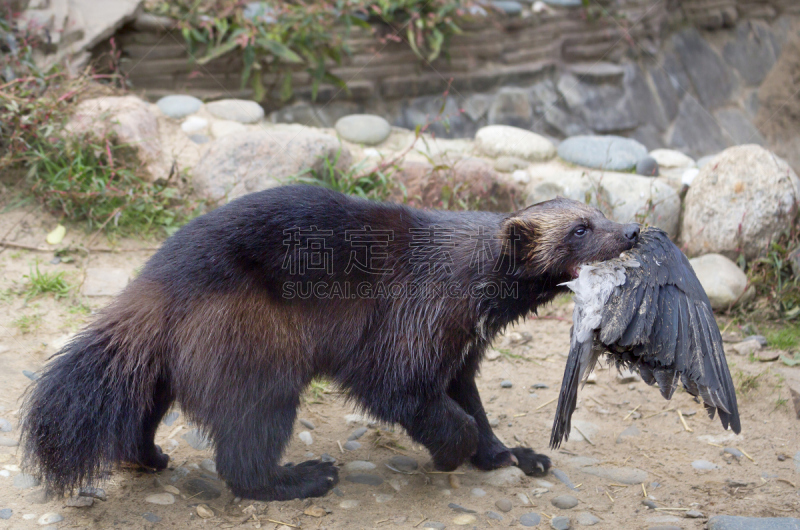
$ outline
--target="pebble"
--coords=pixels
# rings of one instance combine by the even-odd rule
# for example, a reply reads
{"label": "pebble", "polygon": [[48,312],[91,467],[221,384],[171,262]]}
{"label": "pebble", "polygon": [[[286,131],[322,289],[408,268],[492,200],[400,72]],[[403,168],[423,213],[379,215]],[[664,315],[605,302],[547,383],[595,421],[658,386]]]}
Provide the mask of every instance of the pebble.
{"label": "pebble", "polygon": [[495,506],[501,511],[505,513],[510,511],[513,507],[512,503],[509,499],[505,498],[501,498],[495,502]]}
{"label": "pebble", "polygon": [[587,436],[593,443],[596,436],[600,431],[600,427],[593,423],[587,421],[577,420],[572,420],[572,427],[569,434],[569,442],[576,442],[586,441]]}
{"label": "pebble", "polygon": [[617,438],[616,443],[622,443],[625,438],[639,436],[641,433],[636,425],[631,425],[620,433],[620,434]]}
{"label": "pebble", "polygon": [[361,446],[362,445],[358,442],[353,440],[351,440],[344,443],[343,446],[344,449],[350,451],[354,451],[360,448]]}
{"label": "pebble", "polygon": [[529,527],[534,527],[538,525],[541,521],[541,516],[536,513],[528,513],[523,515],[519,517],[519,522],[522,526]]}
{"label": "pebble", "polygon": [[561,495],[552,499],[551,502],[554,506],[560,509],[569,509],[573,508],[578,505],[579,501],[576,497],[569,495]]}
{"label": "pebble", "polygon": [[800,519],[796,518],[762,518],[731,516],[722,515],[711,517],[706,526],[708,530],[795,530],[800,527]]}
{"label": "pebble", "polygon": [[657,149],[650,152],[649,156],[656,160],[656,161],[660,167],[669,168],[680,168],[691,167],[695,165],[695,161],[683,153],[678,151],[667,149]]}
{"label": "pebble", "polygon": [[476,517],[472,515],[468,514],[461,514],[463,515],[456,516],[453,520],[453,524],[460,526],[464,526],[472,524],[476,522]]}
{"label": "pebble", "polygon": [[79,490],[79,495],[94,498],[102,501],[106,501],[107,497],[106,493],[103,488],[91,487],[84,487]]}
{"label": "pebble", "polygon": [[345,500],[340,503],[339,506],[344,509],[350,509],[355,508],[359,504],[357,500]]}
{"label": "pebble", "polygon": [[7,420],[3,418],[0,418],[0,432],[10,432],[12,429],[12,424]]}
{"label": "pebble", "polygon": [[36,518],[36,514],[35,514],[29,513],[31,514],[25,514],[21,517],[25,520],[32,520]]}
{"label": "pebble", "polygon": [[196,116],[189,116],[181,125],[182,131],[188,134],[192,134],[204,130],[208,127],[209,123],[206,119]]}
{"label": "pebble", "polygon": [[211,445],[211,443],[207,436],[206,437],[204,433],[197,429],[193,429],[182,436],[182,437],[191,447],[197,450],[203,450],[208,449]]}
{"label": "pebble", "polygon": [[163,114],[173,118],[182,118],[197,111],[203,104],[201,100],[192,96],[184,95],[171,95],[160,98],[156,104]]}
{"label": "pebble", "polygon": [[527,160],[531,162],[546,161],[554,156],[556,150],[552,143],[544,137],[530,131],[515,127],[503,125],[489,125],[478,130],[475,136],[475,148],[484,155],[493,158],[504,156],[513,157]]}
{"label": "pebble", "polygon": [[412,472],[418,468],[418,462],[414,459],[410,457],[402,455],[397,455],[390,458],[388,462],[390,466],[402,472]]}
{"label": "pebble", "polygon": [[691,463],[692,467],[697,470],[706,471],[718,469],[717,465],[705,460],[696,460]]}
{"label": "pebble", "polygon": [[351,473],[358,472],[364,472],[373,470],[377,467],[374,463],[366,461],[356,460],[346,464],[344,467],[344,470]]}
{"label": "pebble", "polygon": [[465,507],[455,503],[449,503],[448,506],[450,508],[457,512],[464,513],[468,513],[470,514],[477,513],[476,511]]}
{"label": "pebble", "polygon": [[649,499],[643,499],[641,502],[642,504],[650,509],[655,509],[658,507],[656,503]]}
{"label": "pebble", "polygon": [[170,482],[176,482],[189,475],[190,470],[184,467],[177,467],[172,473],[170,478]]}
{"label": "pebble", "polygon": [[723,453],[729,454],[738,459],[743,457],[745,455],[738,449],[729,447],[725,447],[727,448],[724,448]]}
{"label": "pebble", "polygon": [[609,468],[597,467],[587,467],[582,469],[584,472],[618,483],[633,485],[639,484],[647,480],[647,472],[636,468],[625,467],[617,468],[613,467]]}
{"label": "pebble", "polygon": [[146,502],[159,505],[171,505],[175,503],[175,497],[170,493],[163,493],[153,494],[146,497],[145,500]]}
{"label": "pebble", "polygon": [[353,483],[373,486],[377,486],[383,483],[384,479],[378,475],[370,474],[358,473],[360,474],[352,474],[347,476],[346,480]]}
{"label": "pebble", "polygon": [[18,446],[18,440],[12,438],[4,437],[0,437],[0,446],[10,447],[14,447]]}
{"label": "pebble", "polygon": [[518,492],[517,497],[519,501],[522,505],[526,505],[530,504],[530,500],[528,496],[523,493],[519,493]]}
{"label": "pebble", "polygon": [[596,516],[588,512],[583,512],[577,516],[577,520],[578,524],[582,526],[593,526],[599,523],[600,519]]}
{"label": "pebble", "polygon": [[426,521],[422,527],[424,529],[442,530],[446,528],[446,525],[442,523],[433,521]]}
{"label": "pebble", "polygon": [[472,496],[477,497],[482,497],[486,495],[486,491],[480,488],[473,488],[470,492]]}
{"label": "pebble", "polygon": [[365,427],[359,427],[359,428],[353,431],[348,438],[348,441],[354,441],[359,439],[369,430]]}
{"label": "pebble", "polygon": [[327,463],[334,463],[338,460],[327,453],[323,453],[320,458],[321,461]]}
{"label": "pebble", "polygon": [[335,129],[342,138],[350,142],[367,145],[376,145],[381,143],[387,139],[391,132],[391,127],[388,121],[379,116],[366,114],[355,114],[340,118],[335,125]]}
{"label": "pebble", "polygon": [[389,494],[378,494],[374,496],[377,503],[385,503],[390,501],[393,499],[393,495]]}
{"label": "pebble", "polygon": [[38,524],[43,526],[45,525],[49,525],[58,523],[64,520],[63,516],[55,512],[49,512],[42,515],[38,520]]}
{"label": "pebble", "polygon": [[492,511],[487,511],[486,514],[487,518],[499,521],[503,521],[503,516],[496,512]]}
{"label": "pebble", "polygon": [[206,110],[215,117],[220,119],[233,121],[246,124],[258,122],[264,118],[264,111],[263,107],[254,101],[238,99],[223,99],[206,104]]}
{"label": "pebble", "polygon": [[313,444],[313,440],[312,436],[309,431],[303,431],[298,434],[299,439],[304,443],[307,445],[309,445]]}
{"label": "pebble", "polygon": [[494,428],[498,427],[500,423],[500,421],[498,418],[494,417],[489,420],[489,422],[490,426]]}
{"label": "pebble", "polygon": [[37,478],[31,475],[24,473],[20,473],[13,478],[13,485],[18,489],[29,489],[37,486],[41,483]]}
{"label": "pebble", "polygon": [[652,156],[647,156],[640,159],[636,162],[635,170],[637,174],[644,176],[653,177],[659,176],[659,167],[658,163]]}
{"label": "pebble", "polygon": [[526,480],[526,476],[522,470],[516,466],[512,466],[487,472],[483,474],[483,483],[493,486],[498,487],[514,485],[518,485],[522,483]]}
{"label": "pebble", "polygon": [[607,136],[573,136],[563,141],[558,147],[558,155],[563,159],[569,162],[586,167],[616,171],[626,171],[634,169],[638,160],[647,156],[647,149],[641,144],[634,140],[617,136],[609,135]]}
{"label": "pebble", "polygon": [[310,430],[314,430],[315,426],[311,421],[303,419],[300,419],[299,422],[305,427]]}
{"label": "pebble", "polygon": [[684,514],[686,518],[703,518],[705,517],[703,513],[697,510],[689,510]]}
{"label": "pebble", "polygon": [[576,489],[574,484],[570,480],[566,474],[566,473],[559,469],[554,469],[554,467],[551,471],[552,475],[571,489]]}
{"label": "pebble", "polygon": [[213,518],[215,515],[213,511],[210,507],[205,504],[199,504],[196,508],[197,513],[201,518],[206,519]]}
{"label": "pebble", "polygon": [[181,414],[177,411],[171,411],[162,420],[164,424],[168,426],[172,426],[177,419],[180,415]]}
{"label": "pebble", "polygon": [[12,515],[13,514],[13,510],[9,508],[4,508],[6,509],[0,509],[0,519],[5,520],[9,519]]}
{"label": "pebble", "polygon": [[542,383],[536,383],[531,386],[532,389],[547,389],[550,387],[546,384]]}
{"label": "pebble", "polygon": [[217,474],[217,470],[215,461],[210,459],[205,459],[200,463],[200,467],[209,472],[215,474]]}
{"label": "pebble", "polygon": [[157,523],[161,521],[161,518],[150,512],[145,512],[142,516],[144,519],[151,523]]}
{"label": "pebble", "polygon": [[505,380],[501,382],[501,388],[512,388],[513,384],[512,381],[508,380]]}
{"label": "pebble", "polygon": [[220,497],[222,492],[217,486],[206,480],[198,478],[194,478],[186,481],[183,485],[183,487],[186,492],[187,496],[197,500],[204,501],[212,500]]}
{"label": "pebble", "polygon": [[552,518],[550,522],[552,528],[556,530],[569,530],[571,527],[571,523],[569,517],[563,516],[558,516]]}
{"label": "pebble", "polygon": [[66,506],[69,507],[79,508],[90,507],[94,504],[94,498],[78,495],[76,495],[69,498],[65,503]]}

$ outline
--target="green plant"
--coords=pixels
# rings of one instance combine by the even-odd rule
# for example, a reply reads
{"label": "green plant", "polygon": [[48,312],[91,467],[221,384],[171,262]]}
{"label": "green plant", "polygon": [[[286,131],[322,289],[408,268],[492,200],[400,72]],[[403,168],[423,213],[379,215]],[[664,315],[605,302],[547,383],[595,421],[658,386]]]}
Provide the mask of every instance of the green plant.
{"label": "green plant", "polygon": [[12,324],[18,328],[22,334],[27,334],[34,331],[38,329],[41,324],[42,316],[37,313],[32,315],[23,315],[14,320]]}
{"label": "green plant", "polygon": [[768,343],[771,347],[783,350],[788,350],[797,348],[800,343],[800,324],[793,323],[779,329],[767,330],[765,333]]}
{"label": "green plant", "polygon": [[756,390],[760,387],[760,382],[759,378],[764,375],[764,372],[754,375],[749,375],[738,369],[735,374],[735,378],[737,382],[736,387],[738,394],[744,395]]}
{"label": "green plant", "polygon": [[72,288],[64,277],[64,272],[53,273],[40,271],[38,260],[33,268],[30,269],[30,274],[23,277],[28,280],[23,290],[27,300],[46,293],[53,293],[56,299],[67,297]]}
{"label": "green plant", "polygon": [[347,194],[373,200],[386,200],[392,194],[395,184],[391,176],[391,168],[387,170],[376,168],[365,171],[366,163],[365,161],[355,165],[346,171],[341,171],[337,168],[341,155],[340,149],[333,158],[321,157],[322,169],[309,168],[296,175],[291,176],[286,180],[296,183],[320,186]]}
{"label": "green plant", "polygon": [[324,379],[316,378],[311,381],[311,382],[304,392],[304,401],[308,404],[322,403],[324,400],[324,395],[329,393],[330,386],[330,382]]}

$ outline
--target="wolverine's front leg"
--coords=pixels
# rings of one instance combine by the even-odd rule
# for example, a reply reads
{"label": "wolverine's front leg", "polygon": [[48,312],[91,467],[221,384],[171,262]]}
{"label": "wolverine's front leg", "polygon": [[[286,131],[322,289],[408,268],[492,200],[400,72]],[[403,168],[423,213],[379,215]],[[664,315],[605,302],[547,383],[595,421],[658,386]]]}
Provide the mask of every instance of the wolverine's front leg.
{"label": "wolverine's front leg", "polygon": [[490,470],[517,464],[527,475],[542,475],[546,473],[552,464],[546,455],[538,454],[528,448],[520,447],[509,449],[494,435],[483,407],[475,381],[475,375],[477,367],[477,356],[467,362],[467,364],[449,386],[448,393],[465,411],[475,419],[478,429],[478,447],[476,452],[470,460],[477,469]]}

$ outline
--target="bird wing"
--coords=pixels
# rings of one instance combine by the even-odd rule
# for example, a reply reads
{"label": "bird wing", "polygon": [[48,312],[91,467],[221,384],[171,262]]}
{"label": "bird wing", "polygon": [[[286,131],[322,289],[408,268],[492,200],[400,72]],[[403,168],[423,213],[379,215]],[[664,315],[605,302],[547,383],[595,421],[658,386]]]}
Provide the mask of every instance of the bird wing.
{"label": "bird wing", "polygon": [[640,263],[640,267],[627,269],[625,283],[611,294],[605,306],[597,339],[603,347],[607,348],[619,363],[638,369],[645,382],[658,385],[665,398],[670,398],[680,380],[689,393],[702,399],[711,418],[717,411],[724,427],[730,426],[737,434],[741,430],[734,387],[723,351],[721,334],[714,318],[709,300],[685,255],[669,239],[663,231],[653,228],[642,230],[639,243],[627,254]]}

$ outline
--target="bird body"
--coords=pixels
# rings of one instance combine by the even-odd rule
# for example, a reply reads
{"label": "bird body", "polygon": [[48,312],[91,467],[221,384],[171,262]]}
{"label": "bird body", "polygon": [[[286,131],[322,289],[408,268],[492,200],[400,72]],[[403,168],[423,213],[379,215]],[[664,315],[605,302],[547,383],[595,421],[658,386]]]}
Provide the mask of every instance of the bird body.
{"label": "bird body", "polygon": [[569,435],[571,416],[576,407],[579,381],[586,379],[600,356],[607,353],[616,364],[638,371],[647,385],[657,384],[666,400],[671,398],[679,381],[689,393],[702,399],[711,419],[718,413],[724,427],[739,433],[741,429],[734,388],[722,348],[722,339],[707,296],[684,254],[672,243],[664,232],[655,228],[647,228],[641,232],[638,244],[618,258],[581,267],[576,278],[564,284],[574,293],[575,304],[570,348],[550,442],[551,447],[557,448]]}

